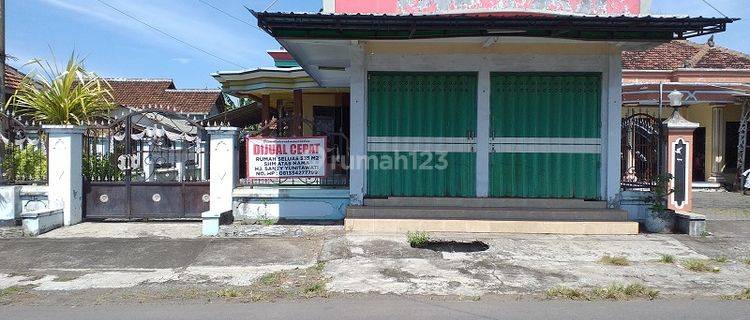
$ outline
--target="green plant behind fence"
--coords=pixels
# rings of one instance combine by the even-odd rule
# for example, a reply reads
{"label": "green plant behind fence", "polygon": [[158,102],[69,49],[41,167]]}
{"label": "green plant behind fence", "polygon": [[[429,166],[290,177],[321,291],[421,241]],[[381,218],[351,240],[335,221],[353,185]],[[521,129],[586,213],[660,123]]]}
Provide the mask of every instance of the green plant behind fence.
{"label": "green plant behind fence", "polygon": [[115,164],[115,159],[113,154],[108,155],[84,155],[83,160],[83,170],[84,176],[91,180],[118,181],[122,180],[123,176],[122,172]]}
{"label": "green plant behind fence", "polygon": [[43,181],[47,179],[47,158],[45,153],[39,148],[29,145],[23,148],[12,144],[5,146],[5,156],[2,163],[3,173],[3,178],[7,181],[11,182],[22,181]]}

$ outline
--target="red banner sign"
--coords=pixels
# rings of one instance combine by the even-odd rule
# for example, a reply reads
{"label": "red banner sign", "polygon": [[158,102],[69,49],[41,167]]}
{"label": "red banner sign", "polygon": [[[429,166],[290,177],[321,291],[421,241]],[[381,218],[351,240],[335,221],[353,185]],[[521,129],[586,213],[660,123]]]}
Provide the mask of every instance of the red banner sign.
{"label": "red banner sign", "polygon": [[641,0],[335,0],[335,12],[353,14],[359,13],[366,14],[448,14],[471,13],[520,12],[560,14],[608,15],[641,15]]}
{"label": "red banner sign", "polygon": [[324,177],[326,173],[326,137],[313,137],[309,138],[247,138],[247,178],[295,178]]}

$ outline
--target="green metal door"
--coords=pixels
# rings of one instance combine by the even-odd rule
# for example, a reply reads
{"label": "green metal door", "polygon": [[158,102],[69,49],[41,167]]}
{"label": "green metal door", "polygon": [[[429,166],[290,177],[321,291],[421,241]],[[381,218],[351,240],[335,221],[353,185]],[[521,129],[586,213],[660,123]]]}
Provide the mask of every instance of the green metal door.
{"label": "green metal door", "polygon": [[601,74],[517,73],[493,73],[491,77],[491,121],[490,192],[491,197],[600,199],[601,109]]}
{"label": "green metal door", "polygon": [[367,194],[371,197],[404,196],[423,197],[475,197],[476,154],[475,149],[477,94],[477,76],[473,73],[395,73],[375,72],[369,74],[368,89],[368,145]]}

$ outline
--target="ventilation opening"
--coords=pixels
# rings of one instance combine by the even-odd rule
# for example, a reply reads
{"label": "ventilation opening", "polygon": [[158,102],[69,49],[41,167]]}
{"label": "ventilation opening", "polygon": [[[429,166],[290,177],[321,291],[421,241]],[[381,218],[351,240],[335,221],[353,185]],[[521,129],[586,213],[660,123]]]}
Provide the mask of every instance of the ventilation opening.
{"label": "ventilation opening", "polygon": [[481,252],[485,251],[489,249],[489,245],[485,243],[480,241],[468,242],[446,241],[429,241],[420,248],[440,252],[465,253]]}

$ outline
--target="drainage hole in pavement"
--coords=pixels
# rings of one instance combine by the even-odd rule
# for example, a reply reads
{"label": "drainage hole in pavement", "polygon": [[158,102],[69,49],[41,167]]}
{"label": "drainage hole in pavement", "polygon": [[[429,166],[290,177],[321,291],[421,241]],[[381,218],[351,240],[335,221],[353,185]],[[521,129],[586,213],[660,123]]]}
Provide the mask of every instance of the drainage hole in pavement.
{"label": "drainage hole in pavement", "polygon": [[424,249],[440,252],[469,253],[485,251],[489,249],[489,245],[485,243],[480,241],[468,242],[446,241],[429,241],[420,248]]}

